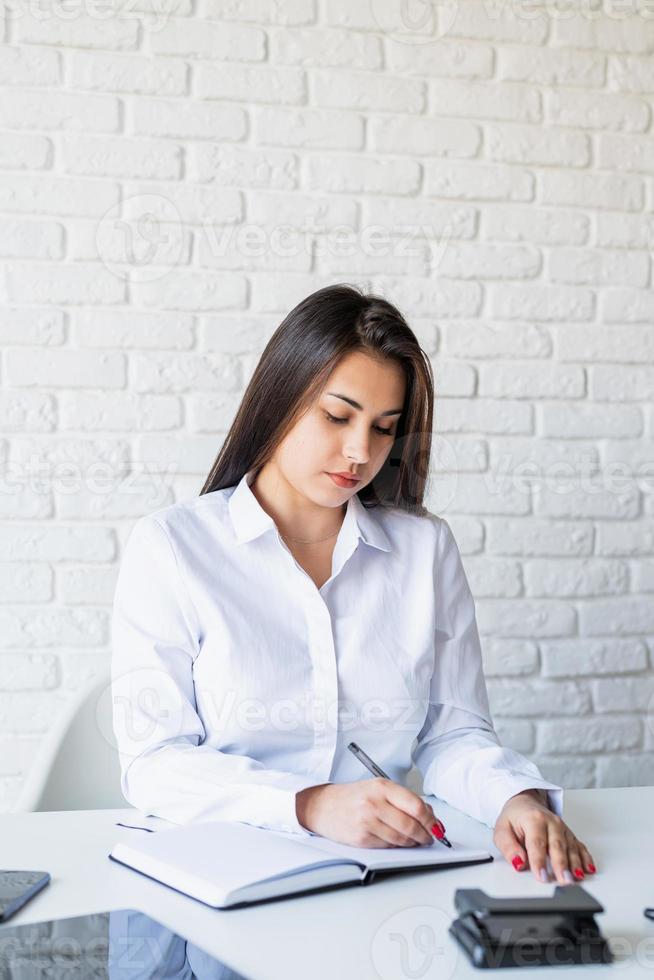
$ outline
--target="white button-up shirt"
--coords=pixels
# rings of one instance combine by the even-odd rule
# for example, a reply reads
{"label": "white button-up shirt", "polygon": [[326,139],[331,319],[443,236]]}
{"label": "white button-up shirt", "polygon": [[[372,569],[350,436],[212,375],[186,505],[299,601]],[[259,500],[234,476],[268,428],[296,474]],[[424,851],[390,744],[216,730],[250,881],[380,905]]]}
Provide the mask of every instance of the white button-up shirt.
{"label": "white button-up shirt", "polygon": [[182,824],[197,820],[231,820],[308,835],[296,817],[295,795],[305,787],[373,778],[346,746],[355,741],[395,781],[403,784],[414,763],[423,776],[423,795],[434,795],[492,827],[506,800],[531,786],[547,790],[550,807],[562,817],[562,788],[544,780],[537,767],[518,752],[500,745],[490,715],[473,600],[452,531],[444,518],[412,515],[398,509],[365,508],[356,494],[350,497],[333,552],[331,576],[319,590],[285,545],[273,520],[251,491],[252,469],[235,485],[171,505],[138,519],[128,539],[115,590],[112,626],[112,685],[114,720],[125,799],[146,813]]}

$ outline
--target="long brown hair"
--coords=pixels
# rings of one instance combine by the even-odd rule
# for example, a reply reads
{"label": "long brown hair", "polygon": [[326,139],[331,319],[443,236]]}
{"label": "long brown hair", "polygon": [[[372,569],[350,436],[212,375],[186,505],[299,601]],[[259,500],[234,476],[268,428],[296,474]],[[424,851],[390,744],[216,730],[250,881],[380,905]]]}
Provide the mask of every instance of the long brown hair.
{"label": "long brown hair", "polygon": [[411,513],[426,514],[423,501],[430,454],[433,411],[433,375],[429,360],[400,311],[387,300],[346,284],[337,284],[322,288],[306,297],[287,314],[270,339],[261,356],[227,435],[199,495],[237,484],[247,471],[260,469],[272,456],[277,446],[321,391],[338,362],[352,351],[362,351],[374,357],[395,359],[403,369],[406,381],[404,405],[391,451],[379,472],[357,495],[364,506],[396,507]]}

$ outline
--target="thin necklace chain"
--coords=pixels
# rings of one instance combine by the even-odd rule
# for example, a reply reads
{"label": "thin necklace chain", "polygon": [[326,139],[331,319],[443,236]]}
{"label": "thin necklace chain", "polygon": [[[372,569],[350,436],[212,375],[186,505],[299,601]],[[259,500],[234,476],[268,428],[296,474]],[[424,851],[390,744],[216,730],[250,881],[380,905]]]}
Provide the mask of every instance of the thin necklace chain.
{"label": "thin necklace chain", "polygon": [[319,539],[301,539],[287,535],[282,535],[283,538],[289,540],[300,543],[318,543],[322,541],[327,540],[335,536],[339,533],[340,529],[327,536]]}

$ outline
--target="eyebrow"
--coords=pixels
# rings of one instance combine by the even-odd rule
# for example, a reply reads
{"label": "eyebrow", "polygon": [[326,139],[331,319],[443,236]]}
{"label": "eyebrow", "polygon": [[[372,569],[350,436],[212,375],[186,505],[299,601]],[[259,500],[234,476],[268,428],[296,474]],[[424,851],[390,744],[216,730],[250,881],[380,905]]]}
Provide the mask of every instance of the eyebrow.
{"label": "eyebrow", "polygon": [[[326,393],[343,400],[358,410],[362,410],[362,407],[359,403],[345,395],[333,392],[328,392]],[[379,413],[382,416],[398,415],[402,413],[402,408],[389,410]]]}

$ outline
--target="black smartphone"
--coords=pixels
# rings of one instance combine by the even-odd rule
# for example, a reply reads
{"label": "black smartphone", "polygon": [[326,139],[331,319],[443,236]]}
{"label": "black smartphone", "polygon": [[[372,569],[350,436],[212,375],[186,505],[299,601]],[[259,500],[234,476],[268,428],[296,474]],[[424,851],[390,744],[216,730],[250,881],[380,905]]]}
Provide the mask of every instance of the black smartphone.
{"label": "black smartphone", "polygon": [[41,871],[9,870],[0,870],[0,922],[6,921],[50,881],[50,873]]}

